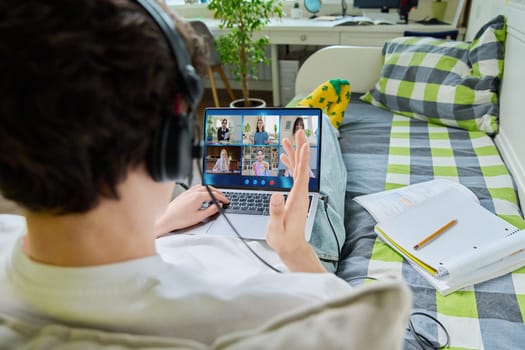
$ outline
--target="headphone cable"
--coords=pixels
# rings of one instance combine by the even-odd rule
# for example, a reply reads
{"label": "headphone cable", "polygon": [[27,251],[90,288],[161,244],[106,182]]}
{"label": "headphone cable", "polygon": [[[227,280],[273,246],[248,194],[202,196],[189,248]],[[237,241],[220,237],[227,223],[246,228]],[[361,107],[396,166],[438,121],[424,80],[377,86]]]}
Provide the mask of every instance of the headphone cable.
{"label": "headphone cable", "polygon": [[[211,190],[208,184],[204,184],[205,187],[212,200],[213,203],[217,208],[219,212],[225,219],[229,225],[236,235],[250,252],[259,260],[265,265],[272,270],[278,273],[284,272],[276,268],[269,263],[256,252],[253,249],[246,241],[248,240],[242,236],[237,230],[233,224],[229,219],[221,205]],[[201,179],[204,179],[202,169],[200,166],[198,168]]]}
{"label": "headphone cable", "polygon": [[[331,220],[330,216],[328,212],[328,206],[329,196],[324,194],[320,194],[320,200],[324,202],[323,203],[325,214],[333,234],[335,240],[337,252],[337,261],[335,265],[337,270],[339,266],[341,258],[341,246],[336,232]],[[327,259],[323,259],[321,260],[325,260]]]}

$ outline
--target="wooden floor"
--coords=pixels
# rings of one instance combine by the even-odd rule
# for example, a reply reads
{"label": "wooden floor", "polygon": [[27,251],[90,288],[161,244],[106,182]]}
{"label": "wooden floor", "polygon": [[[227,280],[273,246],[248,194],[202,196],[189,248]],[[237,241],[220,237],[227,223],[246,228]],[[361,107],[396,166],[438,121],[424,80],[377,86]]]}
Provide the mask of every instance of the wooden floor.
{"label": "wooden floor", "polygon": [[[196,117],[202,126],[204,112],[205,107],[214,107],[213,96],[212,98],[211,90],[206,89],[198,109]],[[5,199],[0,194],[0,213],[22,214],[20,208],[14,203]],[[251,96],[263,99],[270,105],[272,104],[272,91],[254,91]],[[221,106],[229,106],[230,100],[225,90],[218,89],[218,95]],[[200,179],[198,176],[198,172],[194,171],[194,175],[192,184],[199,183]],[[236,90],[233,92],[238,99],[242,96],[240,91]],[[177,189],[177,193],[181,189]]]}

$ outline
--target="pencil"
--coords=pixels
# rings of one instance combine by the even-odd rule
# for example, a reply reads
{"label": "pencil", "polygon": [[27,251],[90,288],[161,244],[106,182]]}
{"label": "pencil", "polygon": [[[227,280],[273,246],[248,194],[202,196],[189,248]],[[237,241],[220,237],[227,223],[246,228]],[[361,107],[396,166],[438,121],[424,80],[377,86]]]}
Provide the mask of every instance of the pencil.
{"label": "pencil", "polygon": [[412,249],[417,250],[421,248],[425,245],[439,236],[446,231],[455,224],[457,223],[457,219],[454,219],[449,222],[428,236],[418,243]]}

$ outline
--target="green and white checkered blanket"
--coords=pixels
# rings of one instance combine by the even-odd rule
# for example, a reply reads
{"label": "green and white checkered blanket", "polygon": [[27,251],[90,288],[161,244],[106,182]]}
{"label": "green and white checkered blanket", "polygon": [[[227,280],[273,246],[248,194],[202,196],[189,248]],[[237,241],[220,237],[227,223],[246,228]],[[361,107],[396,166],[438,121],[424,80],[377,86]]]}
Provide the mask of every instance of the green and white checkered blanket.
{"label": "green and white checkered blanket", "polygon": [[[345,210],[345,225],[347,236],[338,275],[347,280],[360,276],[379,276],[385,273],[401,274],[414,293],[414,310],[428,312],[443,323],[450,334],[451,349],[511,349],[522,348],[525,343],[525,268],[489,281],[470,287],[443,297],[397,253],[379,239],[373,231],[375,221],[365,210],[352,200],[355,196],[399,187],[437,178],[444,178],[457,181],[470,188],[478,197],[482,205],[520,228],[525,228],[525,221],[521,217],[513,182],[491,138],[482,132],[464,130],[440,126],[390,113],[352,100],[341,130],[341,145],[348,177]],[[423,326],[427,334],[435,339],[444,337],[435,325]],[[413,336],[407,332],[406,348],[420,349]]]}

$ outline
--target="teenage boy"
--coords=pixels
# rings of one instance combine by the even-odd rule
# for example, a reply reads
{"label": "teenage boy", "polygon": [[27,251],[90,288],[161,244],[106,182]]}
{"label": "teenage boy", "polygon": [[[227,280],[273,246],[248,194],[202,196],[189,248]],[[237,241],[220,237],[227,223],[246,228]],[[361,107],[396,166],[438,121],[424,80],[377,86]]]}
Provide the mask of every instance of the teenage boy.
{"label": "teenage boy", "polygon": [[[252,245],[270,264],[286,271],[279,274],[257,260],[237,238],[172,235],[162,247],[162,256],[157,252],[156,238],[169,232],[196,224],[217,212],[215,205],[202,210],[202,203],[210,200],[210,195],[203,186],[193,187],[169,203],[174,183],[160,180],[151,159],[159,150],[153,145],[156,135],[163,133],[163,116],[169,115],[167,122],[186,117],[196,108],[192,93],[159,26],[137,1],[125,0],[58,1],[10,0],[0,2],[0,63],[3,69],[0,85],[0,188],[4,196],[15,201],[25,209],[26,226],[23,233],[3,240],[0,262],[0,312],[31,320],[34,324],[56,322],[116,331],[185,337],[209,343],[224,333],[255,327],[282,313],[346,294],[351,289],[347,283],[326,271],[312,248],[304,239],[308,179],[308,145],[303,131],[297,134],[297,148],[288,141],[282,143],[288,155],[283,161],[294,173],[294,186],[285,204],[282,194],[271,197],[267,242],[272,250],[252,241]],[[200,41],[179,17],[170,14],[175,34],[185,44],[176,57],[190,57],[197,72],[203,72],[205,56]],[[211,189],[220,203],[228,203],[227,198],[216,189]],[[182,162],[177,158],[168,162]]]}

